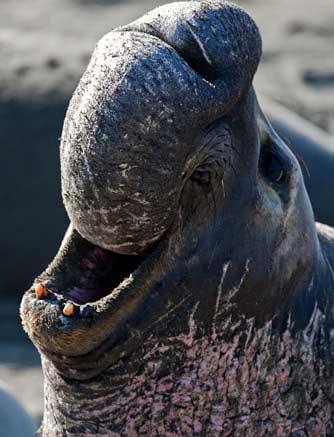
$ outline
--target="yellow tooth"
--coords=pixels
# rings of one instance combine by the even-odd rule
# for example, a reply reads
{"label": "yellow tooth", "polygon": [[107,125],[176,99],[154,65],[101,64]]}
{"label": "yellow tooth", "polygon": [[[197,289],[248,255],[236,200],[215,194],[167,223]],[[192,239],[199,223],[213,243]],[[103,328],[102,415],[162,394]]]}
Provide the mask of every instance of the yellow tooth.
{"label": "yellow tooth", "polygon": [[73,303],[69,302],[67,302],[64,307],[63,310],[63,314],[68,317],[73,315],[74,314],[74,310],[75,308]]}
{"label": "yellow tooth", "polygon": [[34,289],[36,298],[39,299],[43,298],[41,297],[46,297],[48,293],[47,287],[43,283],[39,283],[37,284],[36,284]]}

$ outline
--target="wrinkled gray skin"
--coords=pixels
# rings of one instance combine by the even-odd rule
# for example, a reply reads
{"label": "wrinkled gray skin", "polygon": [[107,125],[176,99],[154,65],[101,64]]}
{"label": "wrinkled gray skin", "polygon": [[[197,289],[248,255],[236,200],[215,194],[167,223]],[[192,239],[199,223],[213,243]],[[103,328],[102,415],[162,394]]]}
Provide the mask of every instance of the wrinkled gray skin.
{"label": "wrinkled gray skin", "polygon": [[[191,2],[165,5],[129,25],[108,34],[98,43],[91,61],[73,97],[65,120],[61,146],[62,192],[71,225],[52,264],[35,282],[44,281],[50,290],[47,298],[36,300],[32,289],[25,294],[20,311],[25,329],[41,353],[45,379],[45,410],[42,435],[283,435],[306,436],[333,435],[333,332],[334,229],[316,224],[296,157],[267,121],[258,104],[251,82],[261,56],[261,39],[256,25],[243,10],[221,1]],[[65,301],[75,301],[75,314],[69,318],[61,314]]]}

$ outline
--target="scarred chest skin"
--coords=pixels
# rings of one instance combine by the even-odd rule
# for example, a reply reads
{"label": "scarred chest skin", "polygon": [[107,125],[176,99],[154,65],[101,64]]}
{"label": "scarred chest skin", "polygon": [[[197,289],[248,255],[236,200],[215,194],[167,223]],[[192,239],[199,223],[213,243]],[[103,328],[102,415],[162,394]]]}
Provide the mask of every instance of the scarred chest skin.
{"label": "scarred chest skin", "polygon": [[315,308],[308,326],[294,338],[288,328],[280,335],[274,332],[271,321],[260,329],[256,329],[252,320],[244,321],[234,324],[228,319],[219,331],[225,335],[214,333],[196,340],[196,303],[189,317],[189,329],[187,334],[159,340],[154,334],[131,357],[111,368],[96,380],[69,384],[59,376],[49,361],[44,360],[46,414],[44,418],[44,436],[78,435],[133,436],[142,435],[159,436],[308,436],[313,437],[333,435],[334,389],[331,366],[334,350],[333,331],[328,339],[324,330],[324,316],[319,309]]}

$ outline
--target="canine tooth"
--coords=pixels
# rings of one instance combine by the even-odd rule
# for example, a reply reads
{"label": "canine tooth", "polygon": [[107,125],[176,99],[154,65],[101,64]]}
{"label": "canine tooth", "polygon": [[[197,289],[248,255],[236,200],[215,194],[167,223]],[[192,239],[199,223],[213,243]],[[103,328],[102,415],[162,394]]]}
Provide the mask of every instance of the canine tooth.
{"label": "canine tooth", "polygon": [[46,297],[48,293],[47,287],[43,283],[39,283],[37,284],[36,284],[34,289],[36,298],[39,299],[43,298],[41,297]]}
{"label": "canine tooth", "polygon": [[63,309],[63,313],[64,315],[69,317],[73,315],[74,313],[75,308],[73,303],[69,302],[67,302],[64,307]]}

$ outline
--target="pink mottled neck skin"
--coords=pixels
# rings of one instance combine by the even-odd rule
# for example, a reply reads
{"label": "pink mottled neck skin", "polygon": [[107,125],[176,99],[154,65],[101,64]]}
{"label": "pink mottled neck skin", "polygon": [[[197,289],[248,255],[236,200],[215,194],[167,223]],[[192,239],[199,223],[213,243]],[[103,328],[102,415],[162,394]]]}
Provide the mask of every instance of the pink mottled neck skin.
{"label": "pink mottled neck skin", "polygon": [[316,437],[333,435],[334,395],[334,383],[332,367],[334,346],[333,332],[326,334],[324,327],[325,317],[316,305],[308,326],[293,337],[289,326],[281,335],[275,332],[270,321],[261,328],[254,327],[254,321],[250,320],[234,324],[229,319],[220,328],[221,336],[214,328],[210,335],[196,339],[196,305],[189,319],[189,330],[187,334],[166,338],[157,338],[153,333],[134,353],[92,381],[76,382],[63,379],[48,360],[44,360],[43,365],[45,377],[45,414],[43,422],[43,436],[77,436],[81,435],[122,436],[275,436]]}

